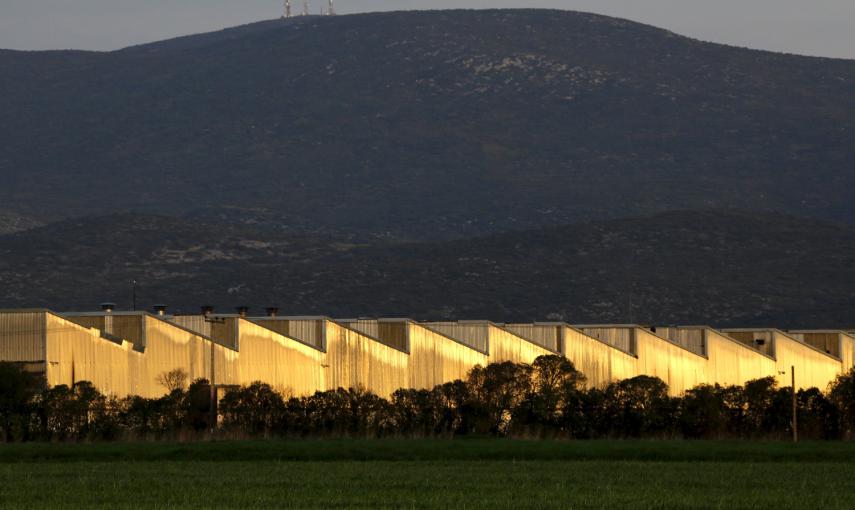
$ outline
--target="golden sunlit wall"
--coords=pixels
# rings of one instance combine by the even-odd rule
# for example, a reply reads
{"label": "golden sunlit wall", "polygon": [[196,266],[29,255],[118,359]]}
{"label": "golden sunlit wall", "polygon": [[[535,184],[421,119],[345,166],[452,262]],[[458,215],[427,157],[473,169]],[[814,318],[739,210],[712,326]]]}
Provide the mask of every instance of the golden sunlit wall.
{"label": "golden sunlit wall", "polygon": [[602,388],[615,381],[630,378],[638,375],[638,360],[636,356],[628,352],[623,351],[588,335],[577,329],[564,325],[563,336],[563,354],[572,362],[577,369],[586,375],[586,387],[593,387]]}
{"label": "golden sunlit wall", "polygon": [[849,335],[851,334],[841,332],[841,350],[842,372],[847,372],[851,370],[855,367],[855,336]]}
{"label": "golden sunlit wall", "polygon": [[707,328],[703,328],[708,360],[708,384],[735,385],[742,385],[751,380],[775,375],[775,360],[752,346],[736,340],[720,332]]}
{"label": "golden sunlit wall", "polygon": [[324,320],[327,356],[326,361],[329,367],[328,388],[362,388],[373,392],[382,397],[389,397],[395,390],[408,387],[408,367],[409,357],[407,353],[381,343],[363,334],[328,320]]}
{"label": "golden sunlit wall", "polygon": [[407,319],[343,319],[335,321],[358,331],[384,344],[409,353],[407,388],[430,389],[441,384],[459,379],[466,379],[470,370],[477,365],[486,365],[488,358],[485,352],[481,352],[458,340],[435,331]]}
{"label": "golden sunlit wall", "polygon": [[[22,362],[30,369],[44,372],[51,386],[89,380],[108,395],[158,397],[167,391],[157,380],[159,375],[180,367],[193,379],[213,377],[217,385],[240,385],[262,380],[288,395],[305,395],[328,389],[360,387],[386,397],[399,388],[430,388],[448,381],[465,378],[473,366],[504,361],[531,363],[539,356],[553,353],[521,335],[561,344],[563,352],[587,377],[589,387],[601,387],[613,381],[643,374],[663,378],[675,395],[699,384],[742,384],[752,379],[774,376],[782,387],[790,384],[790,366],[796,366],[796,386],[824,389],[839,374],[855,364],[855,337],[838,331],[799,331],[789,335],[773,329],[715,331],[705,327],[660,328],[655,331],[630,325],[573,327],[553,324],[527,325],[516,332],[484,320],[455,323],[416,323],[401,319],[348,323],[359,331],[325,318],[269,319],[248,320],[227,316],[219,326],[223,343],[234,343],[235,349],[220,345],[196,331],[145,313],[62,316],[39,310],[35,311],[0,312],[0,360]],[[469,346],[480,342],[486,346],[485,353]],[[633,350],[621,350],[613,345],[631,346]],[[281,334],[286,330],[303,338]],[[131,336],[132,343],[117,335]],[[840,359],[825,350],[840,353]]]}
{"label": "golden sunlit wall", "polygon": [[796,366],[796,387],[800,389],[816,387],[824,391],[840,372],[842,367],[841,362],[833,356],[801,342],[779,331],[773,330],[773,336],[775,343],[777,374],[777,379],[780,386],[790,386],[791,382],[791,366]]}
{"label": "golden sunlit wall", "polygon": [[139,368],[145,357],[129,342],[121,340],[111,340],[103,338],[99,330],[82,326],[50,313],[46,313],[47,366],[46,377],[49,385],[54,386],[65,384],[70,386],[79,381],[89,381],[105,394],[120,397],[135,394],[143,395],[139,373]]}
{"label": "golden sunlit wall", "polygon": [[531,363],[540,356],[547,355],[552,355],[557,353],[546,348],[520,337],[505,329],[492,324],[487,324],[489,343],[489,363],[496,363],[510,361],[516,363]]}
{"label": "golden sunlit wall", "polygon": [[460,379],[465,381],[470,370],[477,365],[484,366],[488,364],[488,355],[460,342],[412,322],[407,322],[410,351],[410,364],[408,386],[417,389],[430,389],[438,385]]}
{"label": "golden sunlit wall", "polygon": [[262,326],[251,320],[238,319],[239,345],[238,370],[238,382],[244,386],[257,381],[268,383],[286,396],[299,396],[310,395],[317,391],[323,391],[328,387],[326,379],[328,370],[327,356],[324,352]]}
{"label": "golden sunlit wall", "polygon": [[658,377],[668,384],[670,394],[678,395],[695,386],[709,381],[707,374],[707,359],[665,339],[643,328],[634,328],[634,340],[637,350],[639,374]]}
{"label": "golden sunlit wall", "polygon": [[140,377],[143,388],[143,396],[159,396],[164,394],[165,390],[157,381],[157,376],[180,367],[189,374],[189,382],[202,378],[210,381],[212,377],[211,357],[213,349],[213,382],[218,385],[230,385],[239,384],[237,375],[236,365],[239,355],[237,351],[211,341],[197,333],[150,315],[145,315],[145,356],[146,360],[141,369]]}

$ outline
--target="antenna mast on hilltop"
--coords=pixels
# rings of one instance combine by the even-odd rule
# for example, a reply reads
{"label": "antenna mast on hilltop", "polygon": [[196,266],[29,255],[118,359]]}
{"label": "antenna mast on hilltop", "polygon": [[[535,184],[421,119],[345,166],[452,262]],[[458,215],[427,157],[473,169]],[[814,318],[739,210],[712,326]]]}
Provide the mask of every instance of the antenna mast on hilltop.
{"label": "antenna mast on hilltop", "polygon": [[302,15],[304,16],[308,16],[309,14],[309,2],[308,0],[304,0],[303,3],[303,8]]}
{"label": "antenna mast on hilltop", "polygon": [[334,15],[336,14],[335,9],[334,0],[328,0],[328,10],[327,14],[330,15]]}
{"label": "antenna mast on hilltop", "polygon": [[285,0],[284,5],[285,9],[285,13],[284,17],[287,18],[291,18],[292,16],[292,11],[291,0]]}

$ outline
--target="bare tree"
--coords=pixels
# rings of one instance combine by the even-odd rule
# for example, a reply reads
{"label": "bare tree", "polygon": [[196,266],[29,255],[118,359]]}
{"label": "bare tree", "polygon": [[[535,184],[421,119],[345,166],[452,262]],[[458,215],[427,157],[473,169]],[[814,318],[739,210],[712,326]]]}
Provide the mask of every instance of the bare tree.
{"label": "bare tree", "polygon": [[177,368],[167,372],[163,372],[156,377],[156,382],[167,389],[170,393],[176,390],[183,390],[186,386],[186,382],[189,376],[186,371],[181,368]]}

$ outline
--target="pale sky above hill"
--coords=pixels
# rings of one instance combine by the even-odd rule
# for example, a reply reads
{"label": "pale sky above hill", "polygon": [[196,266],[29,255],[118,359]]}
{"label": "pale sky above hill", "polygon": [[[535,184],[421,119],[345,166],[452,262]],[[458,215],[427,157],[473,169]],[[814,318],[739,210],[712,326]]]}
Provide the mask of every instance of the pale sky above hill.
{"label": "pale sky above hill", "polygon": [[[855,59],[855,0],[507,0],[337,0],[337,9],[341,14],[385,10],[453,8],[545,7],[602,13],[651,24],[699,39],[753,48],[802,54]],[[0,0],[0,48],[32,50],[72,48],[76,49],[107,50],[278,17],[283,9],[281,0]],[[312,12],[317,12],[327,0],[312,0]],[[295,5],[301,4],[301,0],[292,0]]]}

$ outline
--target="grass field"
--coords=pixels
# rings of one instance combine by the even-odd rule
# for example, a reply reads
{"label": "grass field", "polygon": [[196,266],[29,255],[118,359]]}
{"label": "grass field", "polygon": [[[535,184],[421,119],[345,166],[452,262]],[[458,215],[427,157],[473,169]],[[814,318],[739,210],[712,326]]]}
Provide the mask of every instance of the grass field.
{"label": "grass field", "polygon": [[551,442],[469,439],[452,441],[404,440],[268,441],[172,444],[26,445],[0,445],[0,506],[7,508],[322,508],[726,508],[781,508],[855,509],[855,443],[784,443],[623,441]]}

